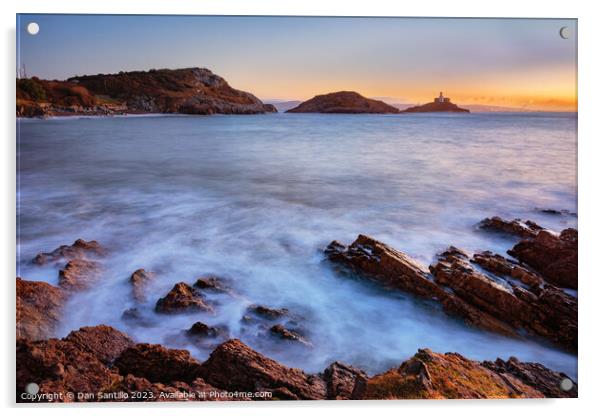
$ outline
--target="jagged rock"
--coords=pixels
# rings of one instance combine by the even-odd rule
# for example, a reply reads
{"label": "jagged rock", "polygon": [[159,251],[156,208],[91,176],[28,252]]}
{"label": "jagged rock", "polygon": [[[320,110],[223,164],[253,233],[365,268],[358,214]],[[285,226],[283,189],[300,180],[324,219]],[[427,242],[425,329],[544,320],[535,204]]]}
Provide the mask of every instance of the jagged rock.
{"label": "jagged rock", "polygon": [[521,219],[516,219],[508,221],[496,216],[490,218],[486,218],[479,223],[479,228],[493,230],[519,236],[519,237],[528,238],[535,237],[543,228],[534,222],[528,220],[523,222]]}
{"label": "jagged rock", "polygon": [[561,287],[576,289],[578,288],[578,233],[576,229],[569,228],[564,230],[558,235],[546,230],[538,233],[536,237],[530,240],[524,240],[515,245],[508,253],[523,263],[527,264],[542,275],[547,281]]}
{"label": "jagged rock", "polygon": [[326,383],[319,377],[306,374],[300,370],[286,367],[268,358],[253,350],[237,339],[232,339],[218,346],[211,354],[208,360],[202,364],[201,377],[213,386],[231,391],[271,391],[274,398],[289,399],[322,400],[326,398]]}
{"label": "jagged rock", "polygon": [[107,325],[99,325],[91,327],[83,327],[75,331],[70,332],[64,340],[73,343],[81,350],[92,354],[104,364],[109,365],[126,349],[135,345],[134,341],[125,334]]}
{"label": "jagged rock", "polygon": [[201,363],[191,357],[189,352],[185,350],[173,349],[168,349],[160,345],[143,343],[125,349],[114,362],[114,366],[119,369],[119,373],[123,375],[131,374],[135,376],[145,378],[152,382],[170,383],[174,381],[179,381],[190,382],[200,377]]}
{"label": "jagged rock", "polygon": [[152,272],[148,272],[144,269],[137,269],[130,277],[130,282],[132,286],[133,293],[134,299],[138,302],[144,302],[146,298],[146,286],[149,282],[155,278],[155,274]]}
{"label": "jagged rock", "polygon": [[309,100],[301,103],[297,106],[286,111],[288,113],[391,113],[395,114],[400,112],[398,109],[381,101],[366,98],[356,92],[350,91],[341,91],[322,95],[318,95]]}
{"label": "jagged rock", "polygon": [[[430,267],[438,284],[451,288],[454,294],[471,304],[517,329],[524,328],[533,333],[549,339],[571,350],[577,350],[577,299],[550,285],[532,285],[528,290],[512,284],[506,280],[507,285],[502,284],[475,270],[469,263],[467,253],[452,247],[438,256],[438,262]],[[482,255],[473,257],[473,261],[489,266],[495,261],[495,266],[491,266],[499,275],[514,278],[518,275],[527,281],[538,278],[518,265],[519,272],[507,269],[512,265],[500,256],[489,256]]]}
{"label": "jagged rock", "polygon": [[216,327],[211,327],[202,322],[198,321],[191,326],[186,332],[188,336],[196,338],[215,338],[221,335],[223,335],[224,331],[222,328]]}
{"label": "jagged rock", "polygon": [[59,286],[65,290],[74,291],[79,291],[87,289],[93,285],[101,276],[101,268],[98,262],[81,259],[75,259],[68,262],[63,269],[59,270]]}
{"label": "jagged rock", "polygon": [[17,400],[25,401],[19,397],[28,383],[35,382],[40,387],[39,394],[47,393],[52,395],[62,393],[62,398],[57,397],[55,401],[73,401],[79,399],[66,393],[96,393],[105,389],[119,381],[119,375],[111,371],[93,354],[83,351],[76,345],[68,341],[53,339],[45,341],[32,341],[17,339],[16,360]]}
{"label": "jagged rock", "polygon": [[564,209],[559,210],[555,209],[543,208],[536,208],[535,210],[541,213],[550,215],[565,216],[569,216],[576,217],[577,213]]}
{"label": "jagged rock", "polygon": [[499,276],[509,276],[516,279],[529,286],[534,287],[543,284],[543,280],[541,276],[535,272],[530,270],[515,263],[498,254],[495,254],[489,251],[485,251],[480,253],[475,253],[470,261],[479,265],[488,271]]}
{"label": "jagged rock", "polygon": [[247,308],[247,311],[251,313],[264,319],[271,320],[276,320],[289,314],[289,310],[285,308],[271,308],[261,305],[252,305]]}
{"label": "jagged rock", "polygon": [[437,263],[430,267],[431,272],[435,278],[436,283],[451,288],[455,294],[469,303],[494,316],[515,326],[524,321],[532,314],[529,305],[514,294],[512,289],[494,281],[471,267],[468,261],[468,255],[455,247],[451,247],[439,255]]}
{"label": "jagged rock", "polygon": [[[553,371],[538,363],[520,362],[516,357],[512,357],[506,361],[498,358],[495,362],[486,361],[481,364],[486,367],[500,374],[510,374],[520,380],[525,384],[537,389],[547,397],[552,398],[573,398],[577,397],[577,384],[565,374]],[[561,389],[561,382],[566,379],[570,380],[572,387],[568,391]]]}
{"label": "jagged rock", "polygon": [[302,344],[307,346],[311,346],[311,343],[305,339],[302,335],[293,330],[289,329],[285,327],[281,324],[275,324],[270,329],[270,333],[277,337],[281,339],[293,341],[298,342]]}
{"label": "jagged rock", "polygon": [[429,274],[427,268],[405,254],[390,247],[370,237],[359,235],[357,239],[348,247],[334,240],[326,249],[325,253],[331,261],[341,264],[388,287],[408,292],[430,299],[439,301],[447,313],[458,316],[473,325],[507,335],[514,335],[512,327],[491,315],[471,305],[459,297],[439,286]]}
{"label": "jagged rock", "polygon": [[327,388],[327,398],[331,400],[350,400],[365,393],[365,387],[368,377],[363,371],[337,361],[333,363],[323,371],[323,377],[326,382]]}
{"label": "jagged rock", "polygon": [[45,282],[31,281],[24,280],[18,277],[16,280],[16,332],[17,338],[24,338],[32,340],[44,339],[52,336],[58,326],[61,313],[66,297],[60,289]]}
{"label": "jagged rock", "polygon": [[466,399],[489,398],[541,398],[545,396],[540,392],[508,373],[499,374],[475,361],[469,360],[456,353],[439,354],[424,348],[396,369],[392,369],[368,380],[363,394],[355,399]]}
{"label": "jagged rock", "polygon": [[212,307],[206,304],[198,292],[184,282],[180,282],[175,285],[166,296],[158,300],[156,304],[155,311],[162,313],[174,313],[200,311],[212,311]]}
{"label": "jagged rock", "polygon": [[[128,374],[120,382],[104,392],[105,401],[218,401],[239,400],[244,401],[249,399],[242,397],[238,397],[234,398],[225,391],[216,388],[210,385],[200,378],[196,379],[190,383],[186,383],[179,381],[175,381],[169,384],[158,383],[153,383],[146,379]],[[127,398],[123,396],[124,392],[128,394]]]}
{"label": "jagged rock", "polygon": [[436,295],[438,291],[436,285],[429,277],[428,269],[404,253],[394,249],[383,243],[365,235],[359,235],[355,241],[348,247],[335,240],[325,249],[325,253],[331,261],[344,264],[369,277],[387,286],[424,296],[430,297]]}
{"label": "jagged rock", "polygon": [[206,277],[201,277],[195,282],[194,287],[203,290],[207,290],[217,292],[223,292],[223,293],[231,291],[230,287],[226,284],[222,278],[214,276],[204,276]]}
{"label": "jagged rock", "polygon": [[39,253],[33,260],[33,264],[43,265],[50,262],[53,263],[61,261],[77,259],[84,259],[102,257],[106,255],[106,249],[100,245],[97,241],[86,241],[82,239],[77,239],[71,246],[63,245],[49,253]]}

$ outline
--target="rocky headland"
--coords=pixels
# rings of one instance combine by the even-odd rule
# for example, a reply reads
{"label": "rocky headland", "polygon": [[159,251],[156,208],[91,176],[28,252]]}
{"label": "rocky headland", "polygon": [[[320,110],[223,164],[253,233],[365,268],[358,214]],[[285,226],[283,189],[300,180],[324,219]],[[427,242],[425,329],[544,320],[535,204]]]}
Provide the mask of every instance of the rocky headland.
{"label": "rocky headland", "polygon": [[115,74],[102,74],[73,77],[65,81],[51,81],[34,78],[17,79],[17,117],[38,117],[58,115],[101,115],[124,114],[169,113],[206,115],[215,114],[258,114],[278,111],[273,105],[266,104],[250,93],[232,88],[223,78],[204,68],[187,68],[183,69],[165,69],[145,71],[122,72]]}
{"label": "rocky headland", "polygon": [[394,114],[399,113],[398,109],[381,101],[371,99],[364,97],[357,92],[349,91],[341,91],[322,95],[318,95],[308,100],[301,103],[297,106],[286,111],[288,113],[344,113],[348,114],[363,113],[367,113]]}
{"label": "rocky headland", "polygon": [[[424,348],[408,359],[400,356],[400,365],[370,377],[361,369],[336,361],[316,375],[288,367],[256,351],[238,339],[231,338],[226,327],[212,327],[199,320],[181,334],[187,339],[213,347],[209,358],[203,362],[197,360],[186,350],[139,342],[125,333],[106,325],[79,328],[61,339],[55,338],[66,301],[102,278],[103,261],[110,252],[95,241],[78,240],[47,253],[40,253],[31,261],[35,264],[54,264],[59,270],[59,286],[17,278],[17,401],[167,401],[190,400],[317,400],[510,398],[577,397],[577,384],[567,376],[537,363],[523,362],[515,358],[478,362],[457,353],[440,353]],[[531,222],[493,217],[484,220],[478,225],[482,232],[510,233],[522,239],[508,252],[509,257],[487,251],[471,253],[452,246],[439,254],[428,268],[405,253],[362,234],[349,246],[333,241],[325,250],[326,257],[342,275],[352,274],[370,279],[390,290],[404,291],[439,304],[446,312],[482,329],[516,337],[542,338],[575,353],[577,346],[577,299],[564,288],[577,286],[577,230],[569,229],[556,233]],[[210,295],[239,296],[229,280],[218,276],[203,275],[194,282],[179,282],[163,296],[152,300],[157,314],[219,313],[219,304],[214,304]],[[296,311],[251,303],[240,319],[241,325],[252,329],[267,341],[312,349],[303,318]],[[155,272],[139,269],[123,279],[130,283],[132,302],[137,304],[150,295],[146,287],[158,277]],[[126,325],[145,325],[134,308],[123,311]],[[27,395],[26,386],[34,381],[39,387],[38,395]]]}

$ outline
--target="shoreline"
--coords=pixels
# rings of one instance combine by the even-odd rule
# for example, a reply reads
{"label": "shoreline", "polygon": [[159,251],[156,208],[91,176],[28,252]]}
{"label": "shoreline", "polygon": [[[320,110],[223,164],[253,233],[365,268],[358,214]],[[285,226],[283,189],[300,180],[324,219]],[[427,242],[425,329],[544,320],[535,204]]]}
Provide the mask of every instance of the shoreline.
{"label": "shoreline", "polygon": [[[67,351],[83,360],[100,361],[95,370],[101,379],[111,378],[120,385],[119,391],[130,391],[129,377],[136,377],[152,391],[168,391],[176,380],[180,391],[194,390],[190,383],[203,383],[206,389],[243,390],[260,385],[260,390],[288,400],[530,397],[576,397],[577,380],[537,363],[522,362],[514,358],[478,362],[457,353],[442,354],[423,348],[398,367],[370,377],[360,369],[336,362],[317,374],[307,374],[300,370],[292,370],[252,349],[242,342],[199,320],[183,335],[199,342],[219,342],[205,363],[195,360],[187,350],[175,350],[156,344],[137,344],[126,334],[105,325],[75,329],[61,340],[49,339],[61,319],[62,306],[66,299],[90,288],[100,277],[103,261],[110,251],[95,241],[77,240],[72,246],[64,245],[50,252],[40,253],[32,260],[34,264],[65,264],[59,272],[59,286],[17,278],[17,350],[19,356],[31,363],[40,352],[54,361]],[[402,252],[363,235],[347,247],[334,240],[324,251],[325,257],[344,277],[351,272],[391,291],[399,290],[437,301],[451,317],[460,318],[479,329],[537,342],[540,336],[576,354],[575,323],[572,316],[576,311],[577,301],[550,282],[559,281],[576,289],[575,260],[577,231],[569,228],[558,234],[544,229],[531,221],[507,220],[492,216],[478,224],[483,231],[516,235],[522,239],[508,252],[521,262],[488,252],[476,253],[469,262],[466,253],[451,246],[428,269]],[[156,313],[181,314],[196,311],[212,311],[220,306],[207,299],[208,292],[219,292],[232,297],[237,291],[226,278],[200,277],[196,283],[179,282],[156,305]],[[250,305],[241,322],[258,322],[262,325],[273,325],[265,335],[274,342],[302,348],[312,348],[311,339],[306,339],[303,331],[286,323],[299,319],[286,309],[276,309],[261,305]],[[146,289],[156,274],[139,268],[129,279],[135,300],[147,297]],[[25,369],[17,359],[18,384],[41,376],[31,364]],[[125,311],[122,319],[143,325],[134,308]],[[451,392],[438,383],[442,380],[452,380],[461,389]],[[340,382],[343,377],[344,393],[336,394],[326,385]],[[512,290],[501,287],[493,278],[494,274],[512,284]],[[558,387],[563,379],[569,379],[573,388],[563,392]],[[92,392],[105,391],[110,385],[102,383],[90,388]],[[169,368],[155,368],[160,362],[172,362]],[[231,381],[234,375],[246,378],[244,382]],[[425,371],[431,375],[423,380],[420,375]],[[78,364],[65,362],[79,371]],[[537,315],[525,315],[530,310]]]}

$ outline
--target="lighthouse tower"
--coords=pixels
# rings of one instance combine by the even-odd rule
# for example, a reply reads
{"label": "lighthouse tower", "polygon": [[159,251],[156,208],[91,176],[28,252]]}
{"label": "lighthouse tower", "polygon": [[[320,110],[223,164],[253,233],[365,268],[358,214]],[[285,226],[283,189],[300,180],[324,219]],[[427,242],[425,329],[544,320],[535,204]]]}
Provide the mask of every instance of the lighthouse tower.
{"label": "lighthouse tower", "polygon": [[436,97],[434,100],[435,103],[445,103],[450,102],[450,99],[446,97],[444,97],[442,92],[441,91],[439,97]]}

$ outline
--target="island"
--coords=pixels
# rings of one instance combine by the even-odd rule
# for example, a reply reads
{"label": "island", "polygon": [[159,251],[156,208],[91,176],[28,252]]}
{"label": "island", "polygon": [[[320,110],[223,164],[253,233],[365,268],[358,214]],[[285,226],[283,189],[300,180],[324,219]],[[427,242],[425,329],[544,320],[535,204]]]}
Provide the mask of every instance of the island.
{"label": "island", "polygon": [[354,91],[342,91],[322,95],[318,95],[308,100],[301,103],[297,106],[286,111],[288,113],[345,113],[349,114],[362,113],[396,114],[400,112],[398,109],[383,102],[367,98]]}
{"label": "island", "polygon": [[450,98],[444,97],[441,91],[439,97],[435,97],[433,101],[426,104],[412,107],[406,109],[401,112],[404,113],[411,113],[434,112],[450,112],[469,113],[470,110],[458,107],[457,105],[451,102]]}
{"label": "island", "polygon": [[276,108],[270,104],[266,104],[250,93],[232,88],[225,80],[208,69],[207,68],[164,69],[144,71],[122,72],[115,74],[103,74],[72,77],[64,81],[44,80],[35,77],[17,79],[17,99],[16,112],[18,117],[39,117],[59,115],[99,115],[161,113],[172,113],[206,115],[215,114],[256,114],[276,112]]}

